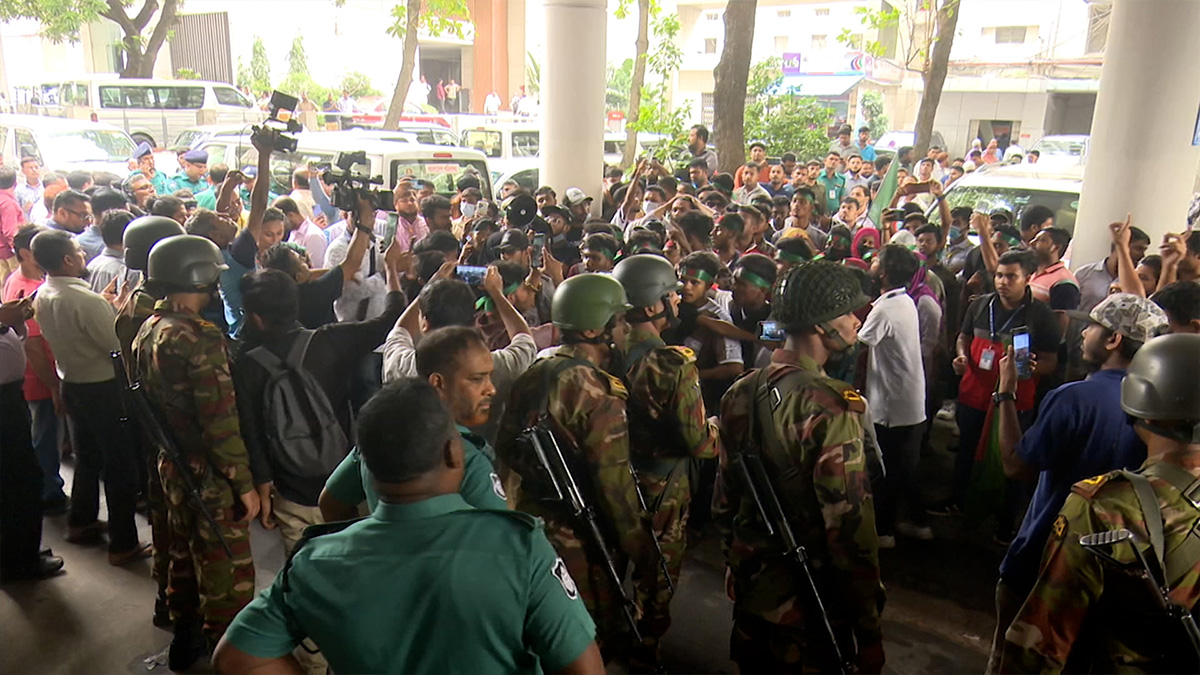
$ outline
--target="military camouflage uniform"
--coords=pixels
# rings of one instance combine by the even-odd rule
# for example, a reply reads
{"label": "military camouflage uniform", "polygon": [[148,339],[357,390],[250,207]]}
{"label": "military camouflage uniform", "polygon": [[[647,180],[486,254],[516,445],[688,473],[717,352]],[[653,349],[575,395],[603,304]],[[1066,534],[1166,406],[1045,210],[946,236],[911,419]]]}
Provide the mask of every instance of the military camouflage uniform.
{"label": "military camouflage uniform", "polygon": [[[658,539],[673,584],[677,584],[686,544],[686,529],[691,492],[688,473],[688,458],[712,459],[718,455],[718,429],[708,422],[701,393],[695,355],[688,348],[665,345],[657,336],[634,325],[626,348],[636,362],[626,362],[631,459],[638,472],[638,479],[653,521],[653,530]],[[651,656],[656,652],[658,641],[669,629],[671,592],[658,567],[644,571],[636,588],[638,604],[643,609],[639,629]]]}
{"label": "military camouflage uniform", "polygon": [[[168,585],[169,553],[169,520],[158,471],[158,458],[143,451],[147,465],[147,484],[146,499],[149,510],[149,519],[154,550],[152,575],[158,583],[159,598],[165,597]],[[136,378],[136,368],[132,348],[134,340],[143,324],[154,312],[155,300],[151,295],[139,289],[134,291],[118,311],[115,323],[115,330],[121,346],[122,356],[131,382]]]}
{"label": "military camouflage uniform", "polygon": [[[1153,562],[1146,521],[1133,484],[1119,471],[1075,483],[1055,523],[1045,551],[1038,580],[1005,635],[998,672],[1026,673],[1075,672],[1197,672],[1197,661],[1182,629],[1159,609],[1145,581],[1134,575],[1142,566],[1137,564],[1129,542],[1106,548],[1121,563],[1133,563],[1132,571],[1122,570],[1084,549],[1079,542],[1083,535],[1125,528],[1132,532],[1147,559]],[[1169,458],[1150,458],[1139,472],[1149,480],[1161,512],[1164,548],[1171,601],[1183,607],[1194,608],[1200,596],[1200,559],[1191,560],[1191,568],[1179,567],[1190,561],[1187,554],[1171,556],[1196,535],[1190,534],[1200,518],[1200,512],[1167,478],[1181,475],[1183,483],[1200,475],[1200,453],[1186,456],[1187,465],[1177,464]]]}
{"label": "military camouflage uniform", "polygon": [[[638,571],[650,566],[642,562],[651,548],[629,466],[629,442],[626,415],[626,391],[621,381],[597,368],[580,365],[562,369],[549,385],[548,409],[556,437],[569,461],[578,460],[575,477],[586,497],[593,496],[596,514],[612,535],[608,542],[614,553],[625,558],[617,561],[617,572],[622,575],[630,559]],[[567,358],[587,360],[586,352],[577,346],[565,345],[552,357],[540,359],[514,383],[498,434],[496,450],[498,469],[506,484],[509,505],[514,509],[544,518],[547,537],[565,563],[597,627],[597,639],[607,660],[627,650],[630,641],[623,637],[627,625],[618,591],[612,587],[600,556],[585,550],[587,537],[575,534],[576,521],[558,504],[546,501],[554,496],[551,488],[545,481],[536,457],[525,456],[516,440],[522,431],[537,422],[550,371]]]}
{"label": "military camouflage uniform", "polygon": [[231,560],[211,527],[189,499],[178,468],[165,454],[158,457],[158,468],[167,505],[170,527],[168,603],[175,620],[199,613],[203,617],[205,634],[213,645],[237,613],[251,600],[254,589],[254,568],[249,545],[248,524],[237,521],[241,509],[239,496],[254,489],[246,450],[241,438],[236,402],[223,335],[217,327],[196,315],[172,312],[165,301],[160,301],[137,335],[132,347],[137,371],[152,403],[158,408],[202,488],[202,498],[234,554]]}
{"label": "military camouflage uniform", "polygon": [[[812,359],[781,349],[774,352],[767,381],[771,386],[794,370],[808,371],[814,379],[781,394],[773,416],[781,443],[794,463],[793,467],[772,467],[765,452],[761,456],[771,476],[796,476],[793,486],[775,484],[800,544],[806,547],[818,586],[845,658],[854,657],[854,644],[860,649],[881,643],[880,616],[884,600],[878,561],[874,510],[863,450],[862,400],[848,384],[826,377]],[[721,528],[736,595],[730,657],[746,672],[832,672],[838,667],[802,576],[793,563],[781,556],[781,539],[769,534],[732,461],[742,450],[757,416],[753,373],[738,379],[721,401],[721,465],[714,502],[714,519]]]}

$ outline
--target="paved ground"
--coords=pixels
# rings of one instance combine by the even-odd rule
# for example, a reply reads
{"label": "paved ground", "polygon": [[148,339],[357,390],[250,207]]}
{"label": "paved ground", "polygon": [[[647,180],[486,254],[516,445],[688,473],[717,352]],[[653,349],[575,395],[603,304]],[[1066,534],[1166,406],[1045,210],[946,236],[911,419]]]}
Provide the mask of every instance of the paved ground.
{"label": "paved ground", "polygon": [[[81,547],[65,543],[66,516],[45,519],[44,543],[66,559],[66,574],[49,581],[0,586],[0,673],[146,673],[149,667],[145,660],[163,651],[171,636],[150,623],[155,589],[146,560],[122,569],[107,565],[104,547]],[[990,543],[990,529],[969,528],[955,519],[933,520],[937,538],[929,543],[901,539],[896,550],[883,552],[882,565],[889,596],[883,616],[889,673],[981,673],[984,667],[993,629],[992,596],[1001,550]],[[731,608],[723,589],[723,564],[716,541],[706,540],[686,562],[673,612],[675,622],[663,645],[671,672],[718,673],[735,672],[727,658]],[[255,528],[251,531],[260,588],[268,584],[283,562],[280,535]],[[920,469],[931,499],[947,491],[951,456],[940,449],[926,456]],[[944,447],[949,435],[942,427],[937,445]],[[149,540],[149,527],[142,521],[142,538]],[[63,469],[69,486],[69,466]]]}

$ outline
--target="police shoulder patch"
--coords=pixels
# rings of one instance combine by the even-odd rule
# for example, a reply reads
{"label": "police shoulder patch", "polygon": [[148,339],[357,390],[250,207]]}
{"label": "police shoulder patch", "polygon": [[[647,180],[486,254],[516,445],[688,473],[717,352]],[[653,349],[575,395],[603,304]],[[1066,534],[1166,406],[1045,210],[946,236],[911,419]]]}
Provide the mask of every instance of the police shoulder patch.
{"label": "police shoulder patch", "polygon": [[555,560],[552,572],[562,587],[567,596],[573,600],[577,599],[579,596],[578,588],[569,573],[564,561],[560,557]]}
{"label": "police shoulder patch", "polygon": [[491,472],[490,475],[493,491],[500,499],[508,500],[502,481],[496,472]]}

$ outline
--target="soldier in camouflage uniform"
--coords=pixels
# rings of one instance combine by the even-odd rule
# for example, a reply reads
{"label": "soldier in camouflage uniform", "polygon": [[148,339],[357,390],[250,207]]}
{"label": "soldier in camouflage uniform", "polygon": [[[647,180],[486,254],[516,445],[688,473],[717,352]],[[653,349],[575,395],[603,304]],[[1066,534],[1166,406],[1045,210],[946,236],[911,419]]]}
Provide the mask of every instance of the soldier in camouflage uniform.
{"label": "soldier in camouflage uniform", "polygon": [[621,381],[600,368],[619,353],[626,329],[622,315],[629,308],[621,285],[609,275],[584,274],[571,277],[556,289],[552,304],[553,323],[561,332],[562,346],[553,356],[536,361],[513,385],[497,438],[496,454],[511,508],[544,518],[548,538],[565,564],[597,626],[597,639],[606,661],[626,654],[631,647],[619,592],[612,586],[602,561],[575,519],[557,503],[549,501],[554,496],[537,460],[517,439],[522,431],[536,424],[544,411],[585,497],[589,499],[609,537],[609,546],[618,557],[617,573],[623,575],[629,560],[637,571],[655,572],[651,541],[642,516],[630,464],[626,406],[627,392]]}
{"label": "soldier in camouflage uniform", "polygon": [[[169,664],[172,670],[185,669],[205,652],[204,637],[210,650],[235,616],[251,599],[254,589],[254,568],[249,546],[248,523],[261,509],[240,429],[227,352],[221,330],[199,317],[224,264],[220,250],[206,238],[184,235],[170,238],[156,245],[149,256],[149,283],[166,295],[140,329],[132,348],[136,371],[152,404],[188,459],[190,467],[178,467],[163,453],[158,457],[158,470],[166,500],[170,528],[168,602],[176,624]],[[188,496],[180,470],[189,470],[201,486],[202,499],[234,557],[227,555],[217,534]]]}
{"label": "soldier in camouflage uniform", "polygon": [[[880,579],[873,505],[863,448],[863,401],[850,385],[828,378],[821,369],[829,356],[853,346],[860,323],[851,313],[868,303],[856,278],[842,266],[824,261],[801,264],[786,271],[775,286],[773,313],[788,333],[785,345],[775,351],[769,368],[744,375],[721,400],[721,463],[713,516],[721,530],[728,562],[727,591],[735,604],[730,656],[744,672],[836,672],[839,667],[804,578],[793,562],[783,557],[781,538],[770,535],[734,463],[752,439],[774,437],[776,448],[757,446],[799,543],[808,550],[815,579],[843,655],[854,660],[859,672],[880,672],[884,661],[880,624],[884,595]],[[764,420],[774,426],[764,434]]]}
{"label": "soldier in camouflage uniform", "polygon": [[660,256],[647,254],[628,257],[617,264],[612,274],[622,285],[631,308],[625,315],[630,328],[623,369],[629,396],[627,403],[630,435],[630,453],[645,504],[670,577],[671,585],[656,568],[639,575],[637,599],[642,611],[639,625],[644,647],[636,653],[637,665],[649,668],[657,663],[658,642],[670,627],[671,586],[677,584],[686,544],[687,520],[691,493],[688,471],[688,458],[711,459],[717,456],[718,432],[715,420],[707,420],[694,353],[686,347],[666,346],[660,333],[676,322],[679,282],[672,264]]}
{"label": "soldier in camouflage uniform", "polygon": [[[1007,631],[998,671],[1015,673],[1090,672],[1200,672],[1200,662],[1178,619],[1170,619],[1157,603],[1143,577],[1132,547],[1141,550],[1158,584],[1169,589],[1168,601],[1182,613],[1195,611],[1200,594],[1200,464],[1200,350],[1200,335],[1176,334],[1151,339],[1137,351],[1122,383],[1121,408],[1134,419],[1136,433],[1147,445],[1147,460],[1137,472],[1116,471],[1075,483],[1052,529],[1036,584]],[[1093,551],[1081,544],[1081,536],[1124,529],[1132,533],[1134,539]]]}
{"label": "soldier in camouflage uniform", "polygon": [[[169,528],[167,512],[157,468],[158,457],[144,452],[147,465],[147,488],[146,495],[154,550],[152,574],[159,586],[152,623],[158,627],[168,627],[172,622],[166,600],[169,560]],[[143,216],[129,223],[123,236],[124,261],[128,269],[145,274],[150,250],[160,239],[186,234],[183,227],[174,219],[158,216]],[[130,293],[118,311],[115,323],[115,330],[121,346],[122,358],[131,379],[134,375],[134,362],[132,352],[133,341],[145,320],[153,314],[156,299],[140,283]]]}

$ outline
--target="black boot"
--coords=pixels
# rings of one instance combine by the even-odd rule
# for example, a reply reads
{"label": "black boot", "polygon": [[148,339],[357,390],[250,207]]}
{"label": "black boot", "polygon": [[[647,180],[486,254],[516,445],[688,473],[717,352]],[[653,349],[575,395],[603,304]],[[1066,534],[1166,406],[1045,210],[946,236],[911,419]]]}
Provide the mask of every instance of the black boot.
{"label": "black boot", "polygon": [[174,636],[169,649],[168,666],[171,671],[179,672],[186,671],[195,664],[197,660],[206,655],[207,649],[202,629],[202,621],[199,616],[180,617],[175,623]]}
{"label": "black boot", "polygon": [[154,626],[161,628],[170,628],[174,622],[170,615],[165,595],[164,593],[160,591],[155,601],[154,612],[152,621]]}

